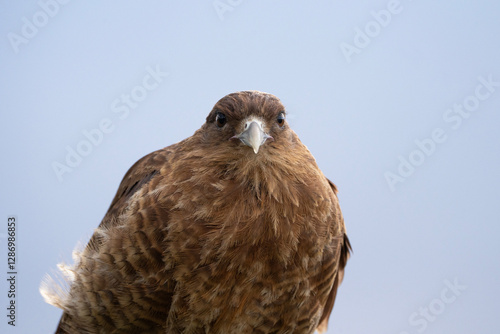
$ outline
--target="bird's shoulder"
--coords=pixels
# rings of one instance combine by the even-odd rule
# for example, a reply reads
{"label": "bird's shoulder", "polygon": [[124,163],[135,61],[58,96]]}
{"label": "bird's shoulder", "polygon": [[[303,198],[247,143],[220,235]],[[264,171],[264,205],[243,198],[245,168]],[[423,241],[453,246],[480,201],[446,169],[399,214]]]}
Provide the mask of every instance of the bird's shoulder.
{"label": "bird's shoulder", "polygon": [[[128,170],[125,174],[108,209],[96,231],[106,231],[113,228],[118,224],[123,223],[123,218],[128,216],[127,212],[137,200],[139,195],[153,191],[159,181],[162,173],[165,173],[165,169],[168,169],[172,162],[172,157],[178,149],[180,143],[176,143],[148,154],[136,161]],[[98,251],[102,242],[102,238],[100,233],[94,233],[87,246],[88,250]]]}

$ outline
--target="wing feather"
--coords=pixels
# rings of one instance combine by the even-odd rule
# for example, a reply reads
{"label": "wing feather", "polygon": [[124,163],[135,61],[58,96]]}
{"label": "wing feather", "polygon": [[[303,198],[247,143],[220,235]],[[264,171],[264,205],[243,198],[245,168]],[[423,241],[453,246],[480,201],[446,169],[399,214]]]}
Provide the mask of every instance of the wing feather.
{"label": "wing feather", "polygon": [[[106,214],[100,224],[98,228],[108,228],[114,225],[119,215],[123,213],[129,204],[129,200],[133,195],[144,187],[155,177],[160,173],[161,168],[168,164],[168,158],[171,152],[170,146],[149,154],[138,160],[127,172],[123,178]],[[102,239],[100,235],[95,233],[91,238],[87,247],[97,251],[102,243]]]}
{"label": "wing feather", "polygon": [[[149,154],[139,160],[127,171],[107,212],[96,231],[91,238],[84,252],[86,264],[94,258],[100,261],[104,266],[106,262],[132,266],[128,259],[121,259],[108,253],[110,247],[119,247],[113,244],[118,240],[110,240],[106,232],[117,224],[121,218],[131,223],[136,223],[143,218],[147,220],[164,219],[165,215],[148,214],[147,218],[136,213],[126,217],[122,216],[137,197],[133,195],[142,190],[146,193],[154,189],[157,182],[155,178],[160,177],[162,168],[168,168],[169,158],[173,147],[168,147]],[[156,252],[155,245],[144,245],[144,237],[139,233],[130,236],[137,248],[142,248],[142,262],[162,262],[162,256]],[[69,313],[65,311],[60,320],[56,333],[70,333],[78,330],[85,333],[85,329],[76,324]],[[111,302],[116,304],[116,295],[124,295],[123,287],[118,285],[114,287],[104,283],[106,289],[98,291],[112,297]],[[105,280],[111,280],[117,275],[127,275],[127,270],[109,272],[109,277]],[[154,295],[161,296],[163,302],[169,301],[169,292],[156,291]],[[136,289],[142,290],[147,288],[140,285],[135,284],[128,287],[129,294],[133,294]],[[79,289],[83,288],[80,284],[88,284],[79,280]],[[147,302],[154,305],[155,300],[148,300]],[[151,243],[159,242],[152,237]],[[133,268],[132,272],[137,272],[139,268]],[[110,328],[116,325],[110,322]],[[163,305],[155,307],[164,309]],[[73,295],[70,290],[68,297]],[[159,267],[155,265],[153,269]],[[165,224],[168,222],[160,222]]]}
{"label": "wing feather", "polygon": [[[343,280],[344,273],[344,269],[352,251],[352,247],[345,231],[344,221],[342,215],[340,215],[340,222],[342,225],[342,229],[344,232],[342,236],[342,240],[338,262],[338,266],[336,276],[331,290],[329,294],[317,329],[319,333],[323,333],[326,331],[329,317],[332,311],[334,306],[338,288]],[[334,193],[337,194],[337,189],[335,185],[329,179],[328,181]]]}

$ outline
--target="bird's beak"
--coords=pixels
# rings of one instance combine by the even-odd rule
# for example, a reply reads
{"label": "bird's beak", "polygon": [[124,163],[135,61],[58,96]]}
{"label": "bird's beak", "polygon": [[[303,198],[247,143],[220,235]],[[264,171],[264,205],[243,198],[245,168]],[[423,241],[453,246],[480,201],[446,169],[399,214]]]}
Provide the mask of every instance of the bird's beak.
{"label": "bird's beak", "polygon": [[231,137],[231,139],[238,139],[246,145],[252,148],[256,155],[257,154],[261,145],[268,139],[273,140],[273,137],[265,133],[262,128],[260,123],[255,121],[251,121],[246,123],[246,128],[241,134]]}

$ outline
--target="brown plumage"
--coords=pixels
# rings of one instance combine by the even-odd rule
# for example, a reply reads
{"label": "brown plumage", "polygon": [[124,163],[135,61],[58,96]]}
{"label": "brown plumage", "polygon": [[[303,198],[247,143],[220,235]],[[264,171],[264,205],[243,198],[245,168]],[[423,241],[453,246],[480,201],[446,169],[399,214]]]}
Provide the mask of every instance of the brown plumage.
{"label": "brown plumage", "polygon": [[147,155],[134,164],[126,174],[103,220],[71,270],[71,287],[65,296],[55,296],[44,290],[47,300],[65,310],[56,333],[311,333],[325,330],[343,274],[350,248],[334,185],[323,175],[311,154],[285,122],[285,108],[274,95],[253,91],[245,91],[228,95],[217,102],[203,126],[190,137],[178,143]]}

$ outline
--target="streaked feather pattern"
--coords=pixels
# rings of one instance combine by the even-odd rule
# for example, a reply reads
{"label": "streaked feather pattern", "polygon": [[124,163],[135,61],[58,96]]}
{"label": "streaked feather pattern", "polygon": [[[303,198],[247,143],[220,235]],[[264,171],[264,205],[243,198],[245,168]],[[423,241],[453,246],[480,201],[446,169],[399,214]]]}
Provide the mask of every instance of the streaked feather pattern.
{"label": "streaked feather pattern", "polygon": [[[272,95],[255,91],[232,93],[220,100],[208,116],[205,124],[192,136],[178,143],[147,155],[134,164],[124,177],[105,217],[70,271],[73,277],[69,291],[65,295],[60,288],[53,295],[44,287],[44,295],[48,301],[65,310],[56,333],[311,333],[325,330],[349,254],[350,248],[334,185],[322,173],[311,154],[288,125],[278,126],[274,120],[284,108],[280,101]],[[263,120],[264,128],[275,140],[264,143],[257,154],[239,141],[229,140],[234,134],[243,131],[242,125],[251,116]],[[217,113],[224,113],[229,122],[222,128],[215,125]]]}

